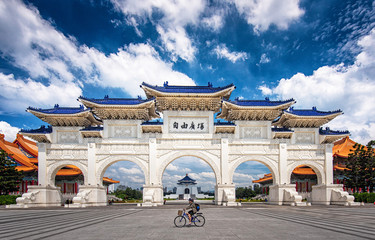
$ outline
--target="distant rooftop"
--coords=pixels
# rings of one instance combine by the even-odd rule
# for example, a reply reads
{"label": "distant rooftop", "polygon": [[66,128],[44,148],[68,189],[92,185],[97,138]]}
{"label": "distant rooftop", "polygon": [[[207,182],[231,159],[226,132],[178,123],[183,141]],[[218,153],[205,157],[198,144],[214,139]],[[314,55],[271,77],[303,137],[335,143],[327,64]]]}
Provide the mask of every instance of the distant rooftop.
{"label": "distant rooftop", "polygon": [[29,107],[28,106],[27,110],[34,111],[46,114],[74,114],[88,111],[91,109],[87,109],[85,110],[83,105],[80,105],[80,107],[61,107],[57,104],[55,104],[54,108],[49,109],[45,109]]}
{"label": "distant rooftop", "polygon": [[139,95],[138,98],[109,98],[108,94],[107,96],[106,94],[103,99],[87,98],[81,96],[77,99],[80,99],[95,103],[99,104],[108,105],[137,105],[146,102],[152,101],[155,98],[147,99],[142,99]]}
{"label": "distant rooftop", "polygon": [[241,100],[238,98],[237,98],[233,101],[226,101],[240,106],[277,106],[282,105],[288,103],[294,103],[295,101],[292,97],[292,99],[285,100],[273,101],[269,100],[269,98],[265,98],[265,100]]}
{"label": "distant rooftop", "polygon": [[292,107],[288,109],[290,110],[286,110],[283,112],[299,116],[326,116],[339,113],[343,113],[342,112],[340,109],[335,111],[318,111],[316,107],[312,107],[312,109],[294,109],[294,107]]}
{"label": "distant rooftop", "polygon": [[151,85],[144,82],[142,83],[141,87],[143,86],[142,85],[153,89],[161,92],[170,93],[214,93],[232,87],[234,87],[234,84],[230,84],[226,86],[222,87],[213,87],[212,83],[209,82],[207,86],[174,86],[168,85],[168,81],[166,82],[165,82],[163,86]]}
{"label": "distant rooftop", "polygon": [[178,185],[189,184],[194,184],[192,185],[196,184],[195,182],[197,181],[193,179],[191,179],[188,175],[187,173],[186,176],[182,179],[177,181],[179,182],[177,183]]}

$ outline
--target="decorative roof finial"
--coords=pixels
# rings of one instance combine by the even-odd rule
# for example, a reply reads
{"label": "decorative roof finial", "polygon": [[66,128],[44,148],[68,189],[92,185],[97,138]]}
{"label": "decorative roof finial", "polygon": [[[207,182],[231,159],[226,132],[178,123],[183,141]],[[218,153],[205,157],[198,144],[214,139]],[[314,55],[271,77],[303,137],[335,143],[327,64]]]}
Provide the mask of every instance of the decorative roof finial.
{"label": "decorative roof finial", "polygon": [[59,104],[55,104],[54,107],[55,108],[59,108]]}
{"label": "decorative roof finial", "polygon": [[269,97],[266,97],[265,100],[268,101],[269,101]]}
{"label": "decorative roof finial", "polygon": [[169,86],[168,85],[168,81],[165,81],[163,85],[165,87]]}
{"label": "decorative roof finial", "polygon": [[105,94],[104,99],[108,99],[109,97],[110,96],[106,95]]}
{"label": "decorative roof finial", "polygon": [[313,105],[312,110],[317,111],[317,109],[315,105],[314,107]]}
{"label": "decorative roof finial", "polygon": [[213,87],[213,84],[210,82],[208,82],[208,87]]}
{"label": "decorative roof finial", "polygon": [[139,94],[137,97],[138,100],[142,100],[142,98]]}

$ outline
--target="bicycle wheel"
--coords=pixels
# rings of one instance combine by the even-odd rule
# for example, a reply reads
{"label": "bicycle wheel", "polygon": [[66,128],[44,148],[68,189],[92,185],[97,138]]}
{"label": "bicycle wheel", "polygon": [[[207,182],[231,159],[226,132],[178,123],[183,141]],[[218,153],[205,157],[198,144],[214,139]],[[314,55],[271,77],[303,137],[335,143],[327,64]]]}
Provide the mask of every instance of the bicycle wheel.
{"label": "bicycle wheel", "polygon": [[201,215],[197,215],[194,219],[194,224],[198,227],[202,227],[205,223],[205,218]]}
{"label": "bicycle wheel", "polygon": [[178,216],[174,219],[174,223],[176,227],[181,227],[185,226],[186,222],[186,218],[182,216]]}

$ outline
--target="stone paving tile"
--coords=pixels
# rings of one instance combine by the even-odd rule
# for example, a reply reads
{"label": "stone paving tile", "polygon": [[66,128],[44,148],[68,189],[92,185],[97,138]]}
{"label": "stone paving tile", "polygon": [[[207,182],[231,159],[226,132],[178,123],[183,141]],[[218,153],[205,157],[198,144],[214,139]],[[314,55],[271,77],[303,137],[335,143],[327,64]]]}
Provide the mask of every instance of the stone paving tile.
{"label": "stone paving tile", "polygon": [[[375,207],[371,206],[352,208],[345,208],[330,206],[300,208],[296,207],[274,206],[265,205],[261,207],[246,206],[239,208],[228,208],[217,206],[202,206],[202,211],[206,219],[206,225],[200,228],[195,226],[179,228],[175,227],[173,221],[178,211],[183,206],[165,206],[153,208],[138,208],[126,206],[114,206],[99,208],[75,209],[70,212],[59,209],[7,210],[0,210],[0,219],[16,220],[18,216],[27,216],[28,213],[37,216],[30,219],[18,219],[19,225],[13,226],[7,222],[0,223],[0,239],[91,239],[187,239],[191,240],[198,239],[317,239],[375,239],[372,228],[375,224]],[[35,229],[39,227],[42,229],[31,231],[28,236],[18,235],[2,235],[2,231],[6,233],[6,228],[10,229],[14,228],[20,234],[20,225],[32,226],[35,222]],[[62,224],[56,228],[56,221],[67,223],[72,222],[69,226]],[[81,224],[81,219],[83,215],[88,222]],[[38,226],[36,223],[43,220],[44,226]],[[60,217],[55,218],[56,214]],[[49,214],[53,217],[48,218]],[[47,218],[52,220],[45,221]]]}

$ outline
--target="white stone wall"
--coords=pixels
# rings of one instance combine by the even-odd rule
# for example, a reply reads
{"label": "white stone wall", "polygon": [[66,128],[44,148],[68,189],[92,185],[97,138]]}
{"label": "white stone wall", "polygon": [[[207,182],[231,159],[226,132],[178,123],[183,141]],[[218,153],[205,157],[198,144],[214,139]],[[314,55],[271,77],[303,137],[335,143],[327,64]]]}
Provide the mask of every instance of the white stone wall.
{"label": "white stone wall", "polygon": [[[239,165],[247,161],[256,161],[262,163],[268,167],[272,174],[274,181],[270,191],[271,202],[282,205],[285,190],[288,196],[293,193],[289,185],[291,173],[296,166],[303,165],[310,166],[316,173],[318,177],[318,185],[313,192],[326,193],[322,196],[311,198],[321,202],[329,203],[330,197],[325,186],[333,186],[332,153],[332,144],[319,145],[319,129],[306,128],[296,129],[291,139],[271,139],[271,121],[236,121],[235,133],[224,136],[214,133],[214,116],[212,111],[164,111],[164,116],[163,134],[142,134],[141,120],[104,120],[103,138],[83,139],[77,127],[54,127],[51,138],[52,144],[39,143],[39,171],[38,175],[40,187],[54,186],[54,177],[60,168],[67,165],[75,165],[82,170],[84,177],[84,186],[77,202],[83,206],[106,205],[105,192],[102,188],[102,178],[107,168],[115,162],[125,160],[135,162],[143,171],[145,176],[144,195],[144,202],[153,205],[162,204],[163,200],[162,177],[167,166],[176,159],[185,156],[192,156],[202,159],[212,168],[216,178],[216,204],[234,202],[235,187],[233,183],[233,174]],[[190,128],[181,128],[186,123]],[[201,129],[196,129],[199,125]]]}

